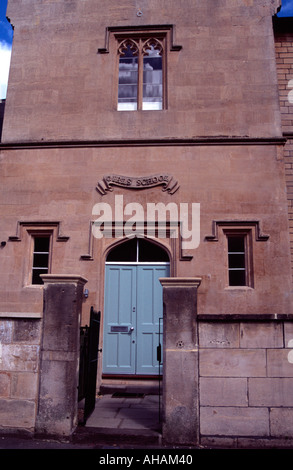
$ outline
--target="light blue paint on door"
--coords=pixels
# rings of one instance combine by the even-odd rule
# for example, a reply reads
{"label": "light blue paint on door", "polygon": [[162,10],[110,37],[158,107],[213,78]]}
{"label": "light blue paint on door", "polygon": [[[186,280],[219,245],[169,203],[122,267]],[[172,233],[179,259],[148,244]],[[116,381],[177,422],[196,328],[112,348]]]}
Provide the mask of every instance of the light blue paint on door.
{"label": "light blue paint on door", "polygon": [[104,334],[103,357],[103,372],[115,374],[135,374],[135,343],[133,343],[133,337],[131,328],[136,328],[136,313],[134,308],[136,304],[136,266],[122,266],[110,265],[106,267],[105,300]]}
{"label": "light blue paint on door", "polygon": [[[139,264],[127,265],[111,264],[106,266],[105,291],[104,340],[103,351],[103,372],[114,374],[128,374],[151,375],[159,373],[159,364],[157,360],[157,347],[159,343],[159,328],[162,332],[163,305],[162,288],[158,278],[169,276],[169,264]],[[158,326],[161,318],[161,327]]]}

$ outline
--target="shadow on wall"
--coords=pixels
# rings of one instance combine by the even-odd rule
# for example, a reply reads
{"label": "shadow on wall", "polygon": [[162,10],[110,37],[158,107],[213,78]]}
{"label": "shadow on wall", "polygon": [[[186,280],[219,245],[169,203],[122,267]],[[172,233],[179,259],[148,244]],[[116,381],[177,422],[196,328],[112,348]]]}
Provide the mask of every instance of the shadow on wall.
{"label": "shadow on wall", "polygon": [[5,100],[0,100],[0,143],[2,140],[2,130],[4,115],[5,104]]}

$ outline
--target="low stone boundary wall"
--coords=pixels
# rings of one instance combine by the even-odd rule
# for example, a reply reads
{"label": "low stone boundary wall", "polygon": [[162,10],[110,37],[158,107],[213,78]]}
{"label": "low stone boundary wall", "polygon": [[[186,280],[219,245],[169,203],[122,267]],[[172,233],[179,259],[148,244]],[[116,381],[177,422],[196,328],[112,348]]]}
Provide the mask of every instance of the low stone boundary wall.
{"label": "low stone boundary wall", "polygon": [[[291,315],[196,315],[196,300],[199,279],[169,279],[162,282],[164,286],[164,373],[163,397],[164,407],[163,438],[168,442],[198,446],[230,448],[293,447],[293,319]],[[81,297],[85,280],[79,277],[53,278],[48,274],[45,284],[44,318],[0,317],[0,432],[21,432],[63,435],[71,435],[76,426],[77,404],[78,339]]]}
{"label": "low stone boundary wall", "polygon": [[80,319],[83,288],[86,280],[80,276],[70,275],[48,275],[43,275],[44,281],[44,310],[41,314],[19,313],[15,312],[4,314],[0,313],[0,433],[25,433],[64,436],[70,436],[74,431],[77,425],[78,399],[78,380]]}
{"label": "low stone boundary wall", "polygon": [[280,446],[293,445],[293,322],[288,320],[281,315],[266,316],[266,320],[258,321],[256,316],[252,319],[243,317],[235,321],[221,318],[211,320],[198,318],[199,344],[199,367],[200,441],[202,445],[232,447],[251,446]]}

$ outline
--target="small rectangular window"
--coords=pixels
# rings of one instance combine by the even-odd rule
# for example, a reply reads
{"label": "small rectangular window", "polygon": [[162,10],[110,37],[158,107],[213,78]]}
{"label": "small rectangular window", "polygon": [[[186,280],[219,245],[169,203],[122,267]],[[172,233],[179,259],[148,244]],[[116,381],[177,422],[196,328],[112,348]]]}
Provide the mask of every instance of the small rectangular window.
{"label": "small rectangular window", "polygon": [[34,236],[33,260],[32,267],[32,284],[40,285],[44,283],[43,282],[40,276],[42,274],[47,274],[49,271],[49,265],[50,243],[50,236]]}
{"label": "small rectangular window", "polygon": [[246,235],[237,235],[233,236],[231,235],[227,235],[228,243],[228,262],[229,282],[229,286],[243,286],[248,285],[247,278],[246,254],[245,243]]}

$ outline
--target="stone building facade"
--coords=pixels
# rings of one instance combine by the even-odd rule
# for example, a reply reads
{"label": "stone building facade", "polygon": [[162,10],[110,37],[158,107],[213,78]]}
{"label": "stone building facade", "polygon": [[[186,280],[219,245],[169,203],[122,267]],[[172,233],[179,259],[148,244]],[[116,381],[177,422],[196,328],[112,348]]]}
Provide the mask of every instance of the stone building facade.
{"label": "stone building facade", "polygon": [[[292,69],[292,34],[289,26],[274,16],[281,3],[277,0],[187,0],[179,10],[177,0],[144,1],[46,1],[9,2],[7,14],[14,26],[14,42],[0,149],[1,207],[0,378],[0,430],[70,435],[76,427],[76,379],[79,326],[88,324],[91,305],[102,312],[102,327],[97,384],[97,390],[107,382],[155,380],[158,368],[154,356],[159,327],[158,315],[163,318],[163,439],[172,443],[233,446],[292,445],[293,338],[291,250],[292,101],[289,94]],[[63,414],[59,410],[65,399],[69,405]]]}

